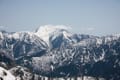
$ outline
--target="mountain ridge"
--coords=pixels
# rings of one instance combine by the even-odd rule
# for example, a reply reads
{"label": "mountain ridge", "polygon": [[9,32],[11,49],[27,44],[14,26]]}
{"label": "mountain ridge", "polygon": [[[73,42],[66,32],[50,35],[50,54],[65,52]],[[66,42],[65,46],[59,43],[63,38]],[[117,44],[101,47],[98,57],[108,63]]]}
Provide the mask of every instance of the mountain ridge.
{"label": "mountain ridge", "polygon": [[[0,32],[0,65],[6,68],[11,68],[13,64],[13,68],[17,65],[30,69],[32,73],[44,76],[53,77],[62,77],[85,76],[102,77],[106,79],[110,79],[113,78],[113,80],[120,79],[120,72],[119,74],[120,68],[120,34],[116,34],[107,36],[102,36],[102,37],[90,35],[78,34],[70,33],[63,25],[61,28],[58,26],[49,26],[51,25],[45,27],[40,27],[38,31],[34,32],[13,32],[15,33]],[[46,32],[46,28],[47,30],[49,32]],[[55,29],[53,30],[50,29]]]}

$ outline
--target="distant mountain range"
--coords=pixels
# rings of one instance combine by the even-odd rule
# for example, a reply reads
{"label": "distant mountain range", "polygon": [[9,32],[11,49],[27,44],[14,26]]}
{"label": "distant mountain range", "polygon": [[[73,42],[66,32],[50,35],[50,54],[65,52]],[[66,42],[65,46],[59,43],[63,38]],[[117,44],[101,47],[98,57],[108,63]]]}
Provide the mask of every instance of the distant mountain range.
{"label": "distant mountain range", "polygon": [[[106,80],[119,80],[120,78],[120,34],[117,34],[99,37],[99,36],[88,35],[80,34],[75,34],[70,32],[63,27],[53,26],[50,25],[46,25],[46,26],[38,28],[35,32],[14,32],[10,33],[3,31],[0,32],[0,66],[10,70],[15,76],[17,76],[21,74],[13,71],[18,70],[20,69],[18,68],[22,68],[28,70],[30,75],[28,75],[29,78],[31,74],[33,77],[31,77],[31,80],[35,80],[33,79],[34,74],[49,77],[62,77],[89,76],[97,78],[95,79],[97,80],[101,77],[105,79]],[[26,79],[24,76],[23,80],[30,80],[30,79]],[[22,72],[26,74],[24,71]]]}

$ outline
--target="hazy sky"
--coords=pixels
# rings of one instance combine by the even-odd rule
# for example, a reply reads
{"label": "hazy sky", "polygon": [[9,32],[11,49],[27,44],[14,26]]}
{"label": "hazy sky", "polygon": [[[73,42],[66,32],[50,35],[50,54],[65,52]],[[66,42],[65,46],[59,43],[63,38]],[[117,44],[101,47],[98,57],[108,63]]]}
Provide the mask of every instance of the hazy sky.
{"label": "hazy sky", "polygon": [[71,26],[72,28],[71,30],[76,33],[82,33],[80,34],[86,33],[84,34],[103,35],[112,34],[116,33],[120,33],[120,0],[0,0],[0,29],[4,29],[11,32],[12,31],[33,31],[37,28],[42,25],[46,25],[50,24],[55,25],[62,25]]}

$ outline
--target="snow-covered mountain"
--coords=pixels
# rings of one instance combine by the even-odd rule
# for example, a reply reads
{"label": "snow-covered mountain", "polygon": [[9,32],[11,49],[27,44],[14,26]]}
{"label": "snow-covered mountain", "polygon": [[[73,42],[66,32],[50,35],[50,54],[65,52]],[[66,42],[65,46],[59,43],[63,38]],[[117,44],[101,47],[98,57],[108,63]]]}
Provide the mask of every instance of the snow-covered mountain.
{"label": "snow-covered mountain", "polygon": [[13,54],[12,56],[16,58],[24,55],[30,56],[35,55],[33,56],[38,55],[39,55],[40,52],[47,49],[48,47],[48,45],[41,39],[33,33],[31,32],[18,32],[14,33],[10,33],[12,34],[4,33],[6,34],[2,33],[1,34],[1,40],[0,38],[1,43],[0,46],[1,50],[4,50],[5,48],[5,51],[9,50],[9,51],[13,53]]}
{"label": "snow-covered mountain", "polygon": [[[42,26],[35,31],[37,32],[13,32],[15,33],[0,32],[0,66],[7,68],[13,68],[12,71],[13,73],[15,69],[19,69],[18,65],[23,67],[20,67],[20,69],[28,70],[29,68],[30,72],[29,76],[35,74],[39,75],[51,77],[64,77],[83,76],[87,76],[102,77],[108,80],[111,79],[116,80],[120,79],[120,34],[117,34],[99,37],[99,36],[86,35],[82,34],[75,34],[68,31],[66,27],[61,25],[62,26],[44,25],[46,26]],[[21,71],[26,74],[27,73],[22,70]],[[23,68],[26,67],[27,69]],[[25,78],[27,79],[26,75]]]}
{"label": "snow-covered mountain", "polygon": [[74,34],[68,31],[67,29],[69,29],[69,27],[66,27],[62,25],[56,26],[50,25],[47,25],[43,26],[39,26],[41,27],[37,29],[35,33],[35,34],[45,41],[48,45],[50,48],[60,48],[62,46],[67,46],[65,45],[76,43],[83,39],[86,39],[90,37],[89,35],[84,35]]}
{"label": "snow-covered mountain", "polygon": [[42,26],[36,31],[36,35],[37,35],[45,41],[49,46],[54,48],[59,47],[60,47],[60,46],[64,40],[65,39],[69,41],[69,42],[72,41],[68,38],[72,36],[72,34],[66,30],[64,26],[60,25],[62,26],[56,26],[48,25],[44,25],[46,26]]}

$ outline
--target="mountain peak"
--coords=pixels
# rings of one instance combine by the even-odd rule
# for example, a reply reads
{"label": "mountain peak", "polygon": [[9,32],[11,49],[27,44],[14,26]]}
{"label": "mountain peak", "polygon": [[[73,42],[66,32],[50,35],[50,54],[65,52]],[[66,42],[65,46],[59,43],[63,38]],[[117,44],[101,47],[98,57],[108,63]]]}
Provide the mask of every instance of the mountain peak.
{"label": "mountain peak", "polygon": [[40,37],[48,44],[49,44],[49,38],[55,34],[60,35],[58,34],[68,33],[68,31],[67,30],[71,28],[63,25],[54,25],[56,26],[52,25],[43,25],[45,26],[40,26],[36,32],[35,34]]}
{"label": "mountain peak", "polygon": [[63,25],[43,25],[45,26],[40,26],[36,32],[38,33],[42,32],[43,34],[43,32],[47,33],[51,33],[57,30],[58,31],[66,31],[66,30],[71,28]]}

